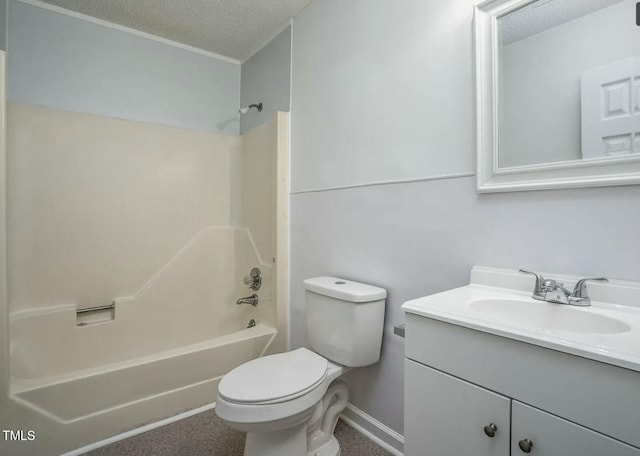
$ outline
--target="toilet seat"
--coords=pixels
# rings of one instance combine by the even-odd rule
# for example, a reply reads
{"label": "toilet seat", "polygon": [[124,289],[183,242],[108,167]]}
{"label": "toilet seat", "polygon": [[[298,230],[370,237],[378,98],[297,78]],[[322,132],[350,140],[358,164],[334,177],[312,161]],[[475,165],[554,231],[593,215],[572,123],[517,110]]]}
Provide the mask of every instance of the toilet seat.
{"label": "toilet seat", "polygon": [[289,352],[277,354],[255,359],[236,368],[224,376],[218,387],[218,396],[228,402],[247,405],[276,404],[292,400],[305,395],[317,388],[326,380],[328,368],[328,360],[305,348],[300,348]]}

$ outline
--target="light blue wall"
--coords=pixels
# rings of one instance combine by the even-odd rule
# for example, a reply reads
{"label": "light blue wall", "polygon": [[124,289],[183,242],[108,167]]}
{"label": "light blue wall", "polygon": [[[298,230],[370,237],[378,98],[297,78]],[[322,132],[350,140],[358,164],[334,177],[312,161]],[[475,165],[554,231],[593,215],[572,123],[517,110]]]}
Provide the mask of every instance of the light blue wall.
{"label": "light blue wall", "polygon": [[388,290],[381,361],[371,367],[354,370],[347,378],[350,389],[350,402],[397,432],[403,433],[403,378],[404,340],[393,334],[393,326],[404,323],[405,319],[401,306],[406,301],[468,284],[470,268],[475,264],[516,269],[526,269],[588,276],[603,276],[625,280],[640,280],[640,186],[579,189],[478,195],[475,191],[475,177],[458,178],[295,194],[291,198],[291,290],[290,294],[291,336],[293,348],[308,345],[306,330],[303,279],[326,275],[369,283]]}
{"label": "light blue wall", "polygon": [[201,130],[237,134],[239,130],[238,108],[240,97],[240,65],[190,51],[132,34],[16,1],[9,0],[8,61],[8,97],[9,101],[45,106],[58,109]]}
{"label": "light blue wall", "polygon": [[292,187],[294,191],[324,189],[376,182],[411,179],[473,172],[474,110],[472,101],[474,97],[472,27],[473,0],[405,0],[401,2],[360,0],[344,2],[325,0],[312,2],[294,19],[292,55],[292,125]]}
{"label": "light blue wall", "polygon": [[[292,162],[291,233],[291,339],[293,348],[307,344],[303,279],[326,274],[366,282],[388,289],[382,356],[377,365],[352,371],[347,377],[352,404],[398,432],[403,433],[403,339],[393,335],[393,326],[405,322],[401,306],[404,301],[468,284],[470,267],[475,264],[640,281],[640,186],[490,194],[477,195],[473,176],[406,183],[403,179],[472,172],[475,152],[473,46],[472,23],[474,0],[404,0],[400,8],[396,0],[325,0],[313,2],[293,21],[291,157]],[[360,184],[378,180],[396,183],[310,192],[300,190]]]}
{"label": "light blue wall", "polygon": [[241,76],[241,106],[262,102],[264,106],[261,114],[254,109],[248,114],[241,117],[240,132],[244,133],[270,120],[276,111],[290,111],[290,81],[291,59],[291,26],[287,28],[242,65]]}
{"label": "light blue wall", "polygon": [[6,50],[7,32],[7,0],[0,0],[0,50]]}

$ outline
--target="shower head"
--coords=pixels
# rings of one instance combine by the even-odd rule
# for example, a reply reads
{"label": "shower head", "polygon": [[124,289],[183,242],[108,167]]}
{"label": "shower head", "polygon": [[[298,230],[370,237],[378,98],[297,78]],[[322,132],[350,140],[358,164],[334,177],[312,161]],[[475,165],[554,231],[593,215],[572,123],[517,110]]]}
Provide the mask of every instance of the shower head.
{"label": "shower head", "polygon": [[239,113],[242,115],[246,115],[252,108],[256,108],[260,113],[262,111],[263,105],[261,101],[260,103],[256,104],[251,104],[247,106],[243,107],[239,109]]}

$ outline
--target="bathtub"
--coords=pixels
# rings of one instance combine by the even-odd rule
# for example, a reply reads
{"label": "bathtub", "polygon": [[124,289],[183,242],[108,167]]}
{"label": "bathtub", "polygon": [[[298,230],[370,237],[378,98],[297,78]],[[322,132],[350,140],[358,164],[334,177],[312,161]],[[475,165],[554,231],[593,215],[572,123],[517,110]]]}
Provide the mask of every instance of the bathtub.
{"label": "bathtub", "polygon": [[16,379],[12,384],[11,398],[27,407],[59,423],[70,424],[119,410],[128,413],[126,408],[135,406],[139,409],[145,402],[168,401],[171,395],[182,394],[191,389],[200,391],[200,405],[214,401],[218,383],[221,377],[234,367],[264,354],[276,335],[276,329],[264,324],[259,324],[254,327],[199,343],[151,355],[89,369],[38,379]]}

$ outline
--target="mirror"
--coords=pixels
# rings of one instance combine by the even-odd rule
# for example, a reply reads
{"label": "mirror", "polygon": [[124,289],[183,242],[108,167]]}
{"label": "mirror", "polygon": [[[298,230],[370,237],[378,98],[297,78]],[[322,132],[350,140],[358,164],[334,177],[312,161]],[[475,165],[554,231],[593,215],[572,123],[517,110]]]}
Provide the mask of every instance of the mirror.
{"label": "mirror", "polygon": [[490,0],[477,5],[475,13],[477,99],[478,166],[478,191],[483,192],[608,185],[640,184],[640,27],[636,25],[636,0]]}

